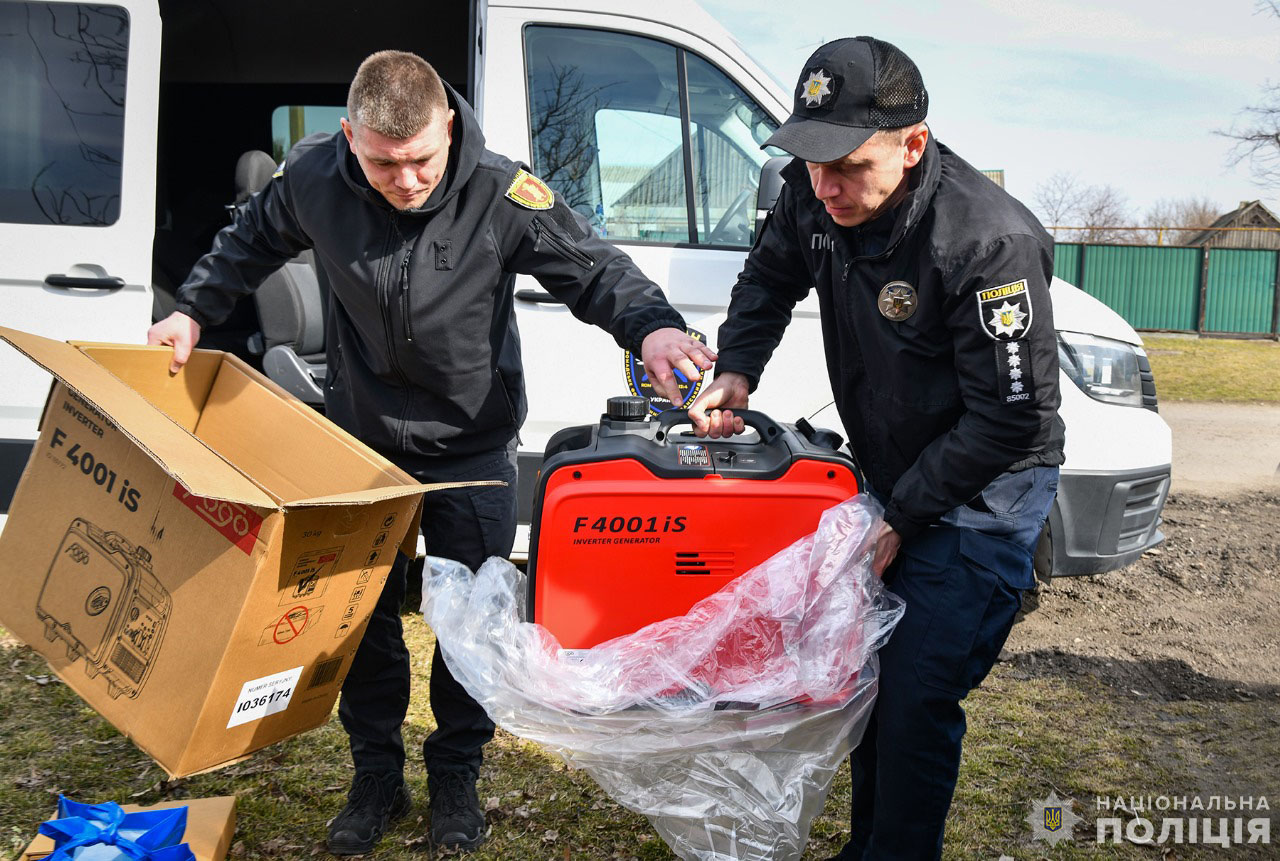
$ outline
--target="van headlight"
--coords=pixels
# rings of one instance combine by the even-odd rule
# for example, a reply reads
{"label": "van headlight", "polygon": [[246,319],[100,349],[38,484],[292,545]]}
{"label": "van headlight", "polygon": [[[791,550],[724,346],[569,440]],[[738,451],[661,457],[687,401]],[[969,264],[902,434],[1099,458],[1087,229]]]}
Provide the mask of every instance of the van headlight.
{"label": "van headlight", "polygon": [[1057,335],[1060,364],[1063,371],[1085,394],[1101,402],[1138,407],[1143,407],[1143,391],[1139,355],[1144,355],[1140,348],[1125,342],[1075,332],[1059,331]]}

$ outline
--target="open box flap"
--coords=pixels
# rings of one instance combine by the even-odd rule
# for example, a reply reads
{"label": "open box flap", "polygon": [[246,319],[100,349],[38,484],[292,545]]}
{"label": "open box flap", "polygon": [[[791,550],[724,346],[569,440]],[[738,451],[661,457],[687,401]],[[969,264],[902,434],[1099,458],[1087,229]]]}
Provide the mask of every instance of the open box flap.
{"label": "open box flap", "polygon": [[275,509],[279,506],[270,496],[206,445],[159,410],[109,371],[69,344],[0,326],[0,337],[50,373],[99,411],[110,418],[110,422],[146,453],[165,471],[194,495],[244,504],[261,508]]}
{"label": "open box flap", "polygon": [[287,510],[310,506],[366,504],[413,495],[419,495],[441,489],[476,486],[502,486],[507,483],[500,481],[473,481],[469,482],[448,482],[377,488],[328,495],[286,502],[284,506]]}

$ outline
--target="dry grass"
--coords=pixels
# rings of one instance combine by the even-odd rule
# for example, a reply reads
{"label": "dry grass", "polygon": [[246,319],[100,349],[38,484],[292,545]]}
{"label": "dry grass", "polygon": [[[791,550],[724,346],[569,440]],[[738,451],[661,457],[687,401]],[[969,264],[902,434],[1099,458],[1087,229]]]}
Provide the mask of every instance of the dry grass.
{"label": "dry grass", "polygon": [[1177,400],[1280,404],[1280,343],[1267,339],[1250,340],[1179,337],[1147,335],[1144,340],[1155,379],[1158,397],[1162,401]]}
{"label": "dry grass", "polygon": [[[1087,677],[1030,676],[1001,665],[967,703],[970,727],[961,777],[948,830],[945,858],[1085,859],[1153,857],[1149,848],[1095,844],[1094,798],[1156,791],[1194,793],[1206,747],[1182,744],[1189,727],[1212,727],[1216,761],[1261,768],[1280,759],[1280,733],[1266,703],[1179,702],[1175,704],[1130,700]],[[321,842],[327,820],[340,809],[351,774],[345,739],[336,717],[322,728],[264,750],[248,760],[210,774],[166,783],[161,770],[47,672],[45,662],[25,647],[0,645],[0,807],[5,813],[0,855],[16,854],[54,805],[58,791],[86,801],[117,800],[148,804],[162,799],[234,794],[240,797],[234,859],[327,858]],[[665,859],[674,857],[641,817],[614,805],[588,778],[531,745],[501,732],[487,754],[479,792],[490,808],[491,836],[474,859]],[[1086,818],[1073,840],[1053,848],[1033,840],[1025,819],[1033,802],[1051,792],[1078,801],[1075,810]],[[404,736],[411,751],[434,728],[426,702],[426,655],[430,655],[431,633],[417,615],[405,614],[407,637],[416,656],[415,695]],[[823,816],[816,821],[807,858],[823,860],[836,852],[848,835],[848,767],[840,772]],[[394,861],[428,858],[422,804],[390,834],[372,857]],[[407,778],[419,803],[426,797],[421,761],[412,757]],[[1203,850],[1179,846],[1177,859],[1207,857]],[[1233,847],[1233,853],[1246,858],[1254,847]]]}

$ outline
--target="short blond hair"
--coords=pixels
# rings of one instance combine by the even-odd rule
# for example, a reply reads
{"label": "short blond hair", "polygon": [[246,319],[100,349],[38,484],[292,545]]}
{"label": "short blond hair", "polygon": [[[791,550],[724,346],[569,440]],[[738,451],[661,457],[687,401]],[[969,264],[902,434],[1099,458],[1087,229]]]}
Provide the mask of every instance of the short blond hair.
{"label": "short blond hair", "polygon": [[409,52],[385,50],[370,55],[362,62],[350,86],[347,101],[348,118],[352,124],[365,127],[392,139],[405,140],[422,131],[436,116],[443,115],[449,107],[442,81],[433,67],[418,55]]}

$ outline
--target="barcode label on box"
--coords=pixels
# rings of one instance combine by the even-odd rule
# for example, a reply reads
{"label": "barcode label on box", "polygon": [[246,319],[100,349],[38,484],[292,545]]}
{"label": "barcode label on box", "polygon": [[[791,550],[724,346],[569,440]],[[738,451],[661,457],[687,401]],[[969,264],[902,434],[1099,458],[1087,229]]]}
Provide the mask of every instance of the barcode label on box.
{"label": "barcode label on box", "polygon": [[343,657],[339,657],[319,663],[314,668],[307,690],[311,690],[328,684],[336,678],[342,663]]}
{"label": "barcode label on box", "polygon": [[268,715],[281,712],[287,709],[304,667],[300,666],[276,674],[245,682],[232,710],[227,726],[229,728],[260,719]]}

